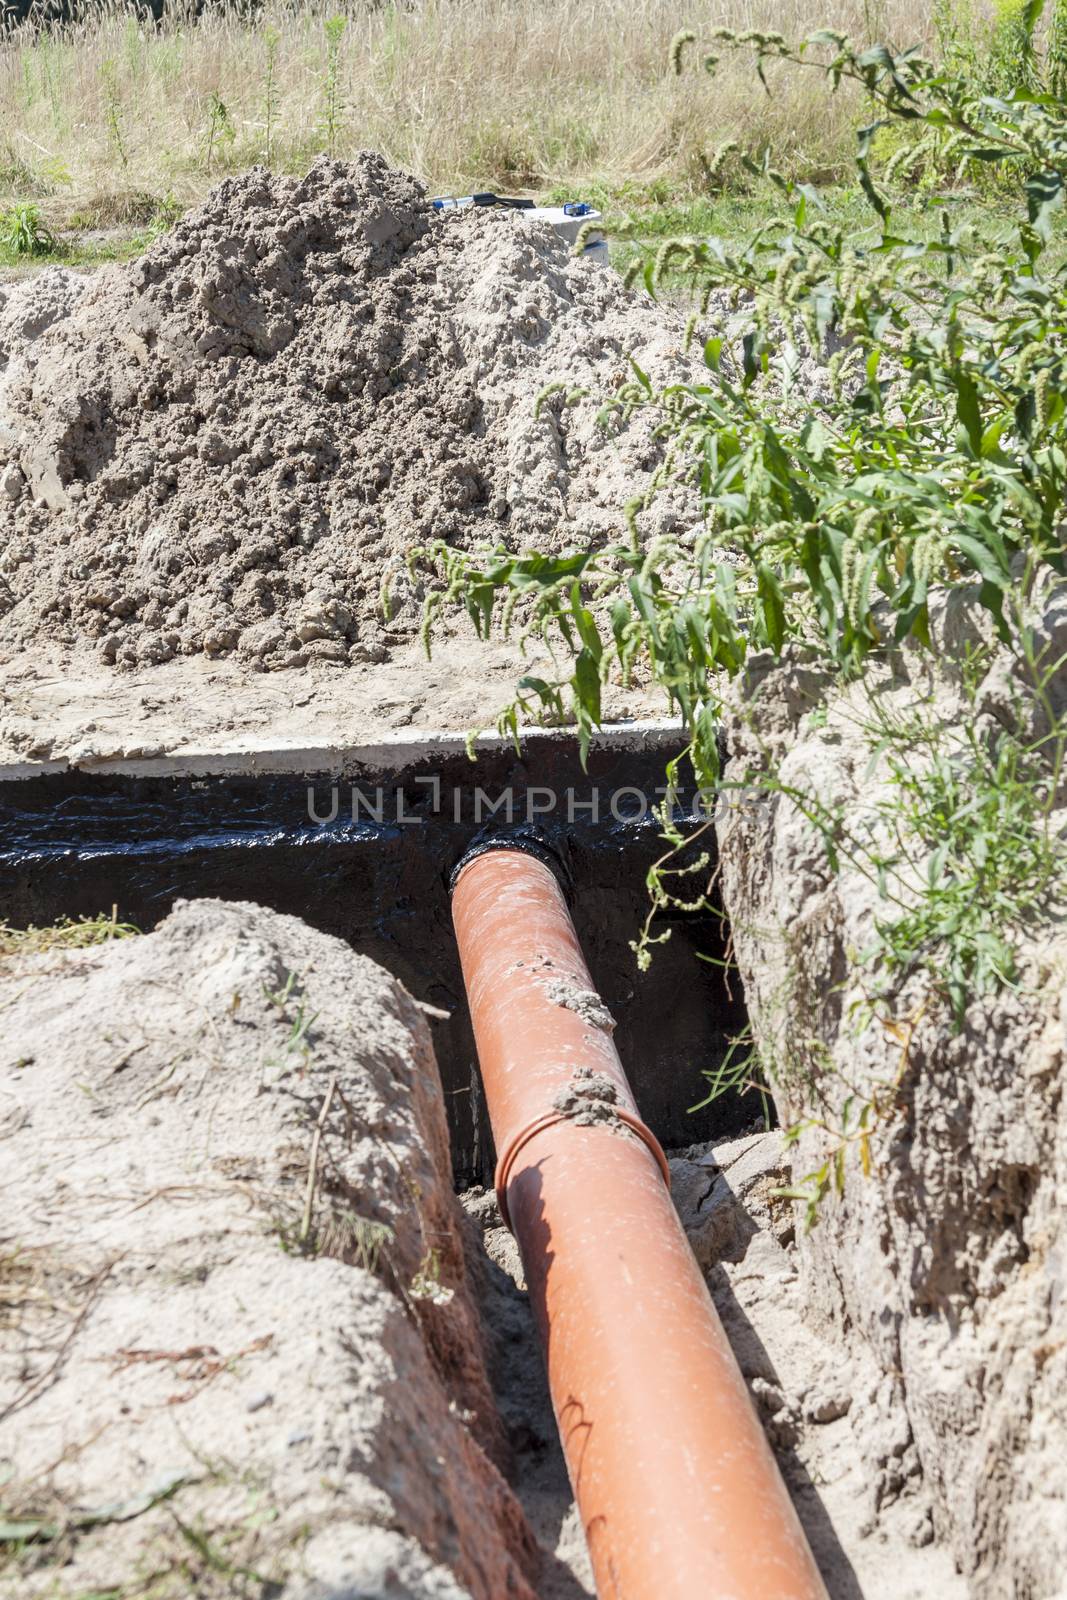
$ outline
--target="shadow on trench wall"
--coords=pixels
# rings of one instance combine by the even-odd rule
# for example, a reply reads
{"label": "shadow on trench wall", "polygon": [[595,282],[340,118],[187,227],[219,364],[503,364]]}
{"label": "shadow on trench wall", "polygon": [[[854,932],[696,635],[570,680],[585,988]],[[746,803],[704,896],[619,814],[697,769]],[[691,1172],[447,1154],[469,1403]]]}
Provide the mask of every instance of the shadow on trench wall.
{"label": "shadow on trench wall", "polygon": [[[689,1109],[706,1094],[702,1072],[716,1068],[745,1019],[738,981],[730,994],[720,968],[697,956],[723,957],[725,932],[715,915],[672,915],[660,920],[672,933],[643,975],[630,947],[647,911],[646,873],[664,848],[651,807],[663,782],[664,752],[594,750],[583,773],[574,740],[552,738],[521,754],[496,748],[471,763],[462,753],[348,775],[207,777],[65,772],[0,784],[0,889],[7,919],[18,926],[110,911],[148,932],[177,899],[208,896],[259,902],[342,938],[400,979],[415,997],[449,1014],[431,1024],[445,1093],[456,1178],[460,1184],[490,1180],[494,1156],[451,923],[447,883],[450,871],[497,805],[493,826],[520,823],[531,813],[566,859],[573,880],[572,913],[594,980],[617,1022],[616,1041],[644,1119],[668,1148],[733,1132],[759,1112],[759,1104],[730,1094],[694,1115]],[[680,795],[679,810],[692,810],[692,796]]]}

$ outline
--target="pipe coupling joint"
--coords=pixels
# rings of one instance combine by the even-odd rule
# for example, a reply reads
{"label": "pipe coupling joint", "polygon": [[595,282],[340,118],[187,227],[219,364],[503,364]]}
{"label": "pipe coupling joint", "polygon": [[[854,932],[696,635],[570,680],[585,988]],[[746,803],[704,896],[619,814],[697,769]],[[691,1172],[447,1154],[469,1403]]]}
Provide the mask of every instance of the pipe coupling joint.
{"label": "pipe coupling joint", "polygon": [[[501,1219],[510,1232],[514,1233],[507,1200],[507,1190],[513,1166],[520,1151],[535,1137],[547,1128],[570,1119],[565,1111],[551,1110],[522,1127],[511,1137],[498,1157],[494,1178],[494,1185]],[[644,1145],[656,1163],[669,1192],[671,1185],[669,1165],[665,1154],[654,1134],[638,1116],[623,1107],[613,1107],[613,1115],[627,1127]]]}

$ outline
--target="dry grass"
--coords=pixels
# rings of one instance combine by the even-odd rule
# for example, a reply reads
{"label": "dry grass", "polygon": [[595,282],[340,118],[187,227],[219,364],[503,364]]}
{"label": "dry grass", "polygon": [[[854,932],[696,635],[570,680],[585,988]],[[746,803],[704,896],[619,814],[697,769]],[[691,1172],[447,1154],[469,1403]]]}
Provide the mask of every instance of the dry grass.
{"label": "dry grass", "polygon": [[[781,75],[774,97],[765,97],[746,65],[731,65],[713,79],[696,72],[677,79],[669,70],[668,43],[681,25],[773,28],[792,36],[828,23],[865,35],[912,43],[929,32],[929,10],[914,0],[705,0],[697,8],[680,0],[410,0],[405,6],[350,0],[337,50],[337,122],[332,141],[339,155],[370,145],[441,191],[461,192],[476,184],[546,192],[558,187],[690,196],[702,188],[700,157],[728,137],[771,148],[778,168],[827,178],[845,167],[851,147],[852,110],[843,98],[831,102],[814,76]],[[0,204],[38,195],[61,221],[142,215],[146,197],[168,195],[184,206],[226,172],[241,170],[270,155],[274,167],[299,170],[330,141],[326,22],[340,8],[315,0],[297,9],[269,0],[252,15],[211,7],[195,22],[173,4],[159,29],[109,4],[70,28],[36,34],[24,27],[0,46]]]}

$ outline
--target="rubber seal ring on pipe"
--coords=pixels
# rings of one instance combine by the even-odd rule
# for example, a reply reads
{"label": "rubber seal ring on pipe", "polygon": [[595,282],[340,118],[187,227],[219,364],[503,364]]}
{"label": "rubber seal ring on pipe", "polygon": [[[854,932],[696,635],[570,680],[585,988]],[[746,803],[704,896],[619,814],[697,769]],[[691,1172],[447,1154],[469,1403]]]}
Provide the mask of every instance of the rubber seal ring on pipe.
{"label": "rubber seal ring on pipe", "polygon": [[521,825],[516,828],[495,828],[490,826],[482,830],[466,848],[448,876],[447,884],[449,895],[454,894],[460,876],[473,861],[492,851],[505,850],[527,855],[537,860],[551,872],[569,903],[573,893],[573,878],[561,852],[538,828]]}
{"label": "rubber seal ring on pipe", "polygon": [[[507,1187],[515,1160],[521,1149],[537,1135],[549,1127],[571,1119],[566,1112],[550,1111],[516,1132],[499,1156],[494,1176],[494,1185],[501,1218],[508,1230],[513,1233],[507,1201]],[[627,1126],[642,1142],[656,1161],[668,1191],[671,1187],[670,1169],[665,1153],[652,1132],[637,1116],[625,1108],[612,1107],[612,1115]]]}

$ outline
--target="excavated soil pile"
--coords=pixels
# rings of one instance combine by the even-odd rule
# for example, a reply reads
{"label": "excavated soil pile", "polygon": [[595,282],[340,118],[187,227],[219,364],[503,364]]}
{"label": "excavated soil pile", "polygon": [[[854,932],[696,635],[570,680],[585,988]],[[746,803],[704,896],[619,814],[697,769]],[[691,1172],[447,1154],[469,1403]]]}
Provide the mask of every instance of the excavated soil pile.
{"label": "excavated soil pile", "polygon": [[[93,644],[105,661],[131,666],[194,653],[239,654],[253,669],[376,660],[418,627],[419,596],[400,582],[397,613],[384,629],[378,595],[384,573],[402,569],[404,552],[433,538],[464,547],[484,541],[558,548],[619,529],[623,504],[646,483],[657,457],[647,424],[639,421],[610,436],[597,424],[594,398],[567,407],[559,394],[538,411],[537,396],[553,380],[608,393],[628,375],[630,352],[658,379],[685,373],[679,319],[626,292],[615,275],[572,257],[550,229],[509,212],[435,214],[419,184],[368,152],[349,165],[322,159],[304,179],[274,177],[261,168],[224,184],[140,260],[80,282],[64,274],[14,289],[0,306],[0,606],[0,646],[14,653],[42,644]],[[684,515],[683,504],[666,497],[654,513],[661,523]]]}

